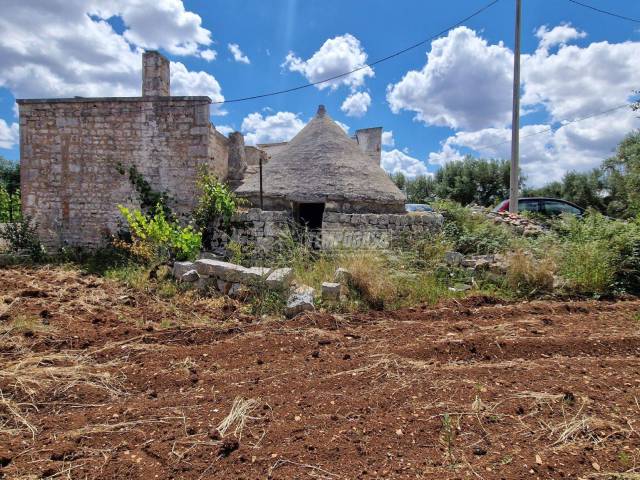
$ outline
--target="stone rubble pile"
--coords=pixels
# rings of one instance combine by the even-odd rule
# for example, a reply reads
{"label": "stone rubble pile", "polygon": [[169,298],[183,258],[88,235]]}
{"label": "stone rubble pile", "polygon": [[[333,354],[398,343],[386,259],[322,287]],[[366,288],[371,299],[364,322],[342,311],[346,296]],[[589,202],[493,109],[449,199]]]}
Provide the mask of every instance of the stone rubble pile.
{"label": "stone rubble pile", "polygon": [[173,266],[173,277],[182,282],[194,283],[200,288],[212,288],[224,294],[232,296],[237,294],[245,287],[265,285],[272,289],[287,290],[290,286],[293,274],[292,268],[245,267],[220,260],[209,258],[202,258],[194,262],[175,262]]}
{"label": "stone rubble pile", "polygon": [[525,236],[535,236],[545,232],[545,228],[541,225],[533,220],[525,217],[521,215],[507,212],[494,212],[479,206],[472,206],[470,208],[473,214],[485,216],[496,224],[504,224],[510,226],[517,232]]}
{"label": "stone rubble pile", "polygon": [[[194,262],[183,261],[174,263],[172,273],[175,279],[181,282],[191,283],[202,289],[212,289],[222,294],[232,296],[238,296],[252,287],[266,286],[271,289],[289,292],[284,313],[290,318],[298,314],[315,308],[315,290],[310,286],[292,284],[293,272],[290,268],[246,267],[206,256],[209,258],[201,258]],[[348,284],[351,278],[350,272],[343,268],[338,268],[335,273],[333,282],[323,282],[321,292],[323,301],[340,301],[344,285]]]}
{"label": "stone rubble pile", "polygon": [[448,266],[465,268],[469,270],[485,270],[497,273],[506,273],[508,266],[506,256],[501,254],[473,255],[463,255],[461,252],[445,252],[445,262]]}

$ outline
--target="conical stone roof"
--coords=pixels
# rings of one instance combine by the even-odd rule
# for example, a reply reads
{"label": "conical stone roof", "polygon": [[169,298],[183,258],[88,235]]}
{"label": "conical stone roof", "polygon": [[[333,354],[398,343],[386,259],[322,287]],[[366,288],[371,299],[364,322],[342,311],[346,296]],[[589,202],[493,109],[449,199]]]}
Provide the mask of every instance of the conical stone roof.
{"label": "conical stone roof", "polygon": [[[373,210],[399,210],[406,198],[381,167],[373,163],[370,157],[363,152],[354,140],[348,137],[342,128],[333,121],[321,104],[315,117],[281,150],[275,153],[268,163],[263,167],[263,197],[268,198],[279,198],[301,203],[346,202],[370,204]],[[259,177],[257,173],[247,177],[245,181],[235,192],[242,196],[254,197],[259,194]]]}

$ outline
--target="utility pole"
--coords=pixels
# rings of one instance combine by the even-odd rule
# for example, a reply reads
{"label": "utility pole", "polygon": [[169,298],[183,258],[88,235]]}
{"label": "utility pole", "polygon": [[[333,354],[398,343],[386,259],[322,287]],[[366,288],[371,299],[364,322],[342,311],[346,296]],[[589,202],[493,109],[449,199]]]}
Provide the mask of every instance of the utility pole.
{"label": "utility pole", "polygon": [[509,213],[518,213],[519,181],[519,145],[520,111],[520,82],[521,18],[521,6],[522,0],[516,0],[515,35],[514,58],[513,92],[512,130],[511,153],[510,188],[509,205]]}

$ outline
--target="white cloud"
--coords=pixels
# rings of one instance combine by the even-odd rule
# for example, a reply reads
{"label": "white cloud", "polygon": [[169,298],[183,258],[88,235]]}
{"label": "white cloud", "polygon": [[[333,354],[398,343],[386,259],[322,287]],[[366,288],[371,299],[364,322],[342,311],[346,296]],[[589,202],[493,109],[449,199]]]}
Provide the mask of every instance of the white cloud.
{"label": "white cloud", "polygon": [[2,119],[0,119],[0,148],[5,149],[9,149],[14,147],[18,143],[19,137],[18,123],[13,123],[10,125]]}
{"label": "white cloud", "polygon": [[640,69],[640,42],[627,41],[621,43],[595,42],[583,48],[572,45],[561,46],[556,53],[550,55],[546,50],[539,48],[534,54],[524,58],[522,70],[524,87],[523,104],[528,105],[542,104],[550,114],[552,119],[556,121],[589,115],[627,102],[634,89],[638,88],[637,73]]}
{"label": "white cloud", "polygon": [[371,98],[368,92],[355,92],[349,96],[345,99],[341,106],[341,110],[348,116],[353,117],[362,117],[367,111],[371,103]]}
{"label": "white cloud", "polygon": [[346,134],[348,134],[350,129],[349,125],[346,124],[342,122],[335,120],[334,121],[335,123],[343,129]]}
{"label": "white cloud", "polygon": [[235,131],[236,130],[232,127],[227,125],[216,125],[215,128],[217,131],[226,136]]}
{"label": "white cloud", "polygon": [[395,145],[395,141],[393,135],[393,131],[383,131],[381,139],[383,146],[392,147],[396,146]]}
{"label": "white cloud", "polygon": [[[546,132],[551,126],[547,124],[528,125],[521,128],[520,156],[521,168],[527,180],[528,185],[539,186],[561,178],[568,171],[575,170],[582,171],[597,167],[606,158],[612,155],[614,147],[627,133],[640,125],[631,110],[624,110],[593,118],[577,123],[560,126],[558,129]],[[460,149],[466,147],[485,157],[510,159],[510,149],[511,130],[506,128],[492,128],[469,132],[458,132],[444,141],[440,152],[434,152],[429,155],[429,163],[442,165],[450,161],[463,159],[463,154]]]}
{"label": "white cloud", "polygon": [[250,62],[249,58],[242,52],[238,44],[234,43],[229,43],[228,46],[229,51],[231,52],[235,61],[238,62],[242,63],[249,64]]}
{"label": "white cloud", "polygon": [[567,44],[569,41],[586,37],[586,33],[578,30],[571,26],[572,25],[568,23],[559,25],[549,30],[546,25],[539,27],[535,33],[536,37],[540,39],[539,48],[547,51],[551,48],[557,45],[563,46]]}
{"label": "white cloud", "polygon": [[[209,96],[214,102],[219,101],[223,101],[224,97],[221,92],[221,86],[215,78],[206,72],[201,71],[197,72],[187,70],[186,66],[180,62],[170,62],[171,76],[170,82],[171,84],[171,94],[179,96],[183,95],[187,96],[192,95],[196,95]],[[211,105],[211,113],[215,115],[224,115],[227,113],[218,105]]]}
{"label": "white cloud", "polygon": [[[581,48],[568,42],[585,38],[587,34],[567,24],[552,28],[542,27],[535,31],[540,42],[535,53],[522,55],[523,121],[532,111],[549,114],[549,121],[523,127],[521,145],[522,167],[532,186],[559,179],[568,170],[585,170],[598,165],[610,154],[620,140],[640,123],[627,108],[559,128],[556,132],[530,137],[525,136],[551,127],[559,127],[563,120],[575,120],[625,104],[637,86],[636,74],[640,69],[640,42],[629,41],[615,44],[600,41]],[[443,142],[440,150],[430,154],[428,162],[439,165],[463,157],[463,147],[474,149],[484,156],[510,158],[510,146],[511,84],[512,52],[501,43],[490,45],[475,32],[465,27],[459,27],[443,38],[434,41],[425,66],[419,71],[409,71],[399,82],[388,87],[387,100],[395,113],[405,110],[416,112],[416,119],[428,125],[448,126],[458,131]],[[507,141],[498,148],[478,148],[502,141]]]}
{"label": "white cloud", "polygon": [[[152,5],[145,2],[108,2],[104,0],[81,1],[77,0],[53,0],[36,4],[17,0],[6,0],[0,20],[0,65],[0,85],[9,89],[16,98],[68,97],[77,96],[137,96],[141,94],[141,46],[159,46],[173,52],[197,54],[197,46],[211,43],[208,34],[202,32],[197,15],[184,11],[181,2],[160,0]],[[176,94],[210,94],[221,100],[220,86],[214,77],[204,72],[188,72],[182,63],[172,63],[172,92]],[[105,19],[117,14],[128,28],[125,35],[118,34]],[[140,12],[144,13],[146,22],[140,23]],[[191,81],[195,81],[193,91],[190,87]]]}
{"label": "white cloud", "polygon": [[433,175],[427,170],[425,163],[398,150],[394,149],[395,150],[381,152],[381,165],[384,170],[392,174],[400,172],[409,178],[414,178],[417,176],[429,176]]}
{"label": "white cloud", "polygon": [[[211,32],[201,26],[202,20],[199,15],[185,10],[182,0],[156,0],[152,2],[141,0],[90,0],[84,8],[90,13],[98,16],[105,20],[114,16],[120,17],[126,26],[123,36],[130,43],[146,49],[154,49],[163,48],[174,55],[197,55],[200,46],[207,46],[212,43]],[[78,11],[84,2],[77,0],[70,2]],[[63,3],[58,0],[50,3]]]}
{"label": "white cloud", "polygon": [[207,61],[211,61],[215,60],[217,56],[217,52],[213,50],[209,49],[205,49],[200,52],[200,55],[203,59]]}
{"label": "white cloud", "polygon": [[402,110],[414,111],[416,119],[430,125],[445,126],[457,129],[462,128],[473,129],[504,125],[509,121],[511,105],[512,61],[512,52],[501,43],[497,45],[490,45],[472,30],[466,27],[459,27],[449,32],[448,36],[433,41],[426,65],[420,71],[408,71],[400,81],[387,87],[387,99],[392,111],[397,114]]}
{"label": "white cloud", "polygon": [[[327,40],[309,59],[303,60],[290,51],[282,65],[290,70],[301,73],[311,83],[326,79],[355,69],[364,66],[367,60],[367,55],[357,38],[348,33]],[[374,70],[367,66],[350,75],[343,76],[328,82],[315,85],[320,90],[327,88],[336,89],[341,85],[349,86],[353,91],[364,84],[367,76],[374,76]]]}
{"label": "white cloud", "polygon": [[263,143],[273,143],[287,141],[291,140],[305,125],[305,122],[299,118],[297,114],[281,111],[272,115],[264,116],[257,112],[252,113],[245,117],[242,123],[241,129],[245,137],[245,143],[252,145]]}

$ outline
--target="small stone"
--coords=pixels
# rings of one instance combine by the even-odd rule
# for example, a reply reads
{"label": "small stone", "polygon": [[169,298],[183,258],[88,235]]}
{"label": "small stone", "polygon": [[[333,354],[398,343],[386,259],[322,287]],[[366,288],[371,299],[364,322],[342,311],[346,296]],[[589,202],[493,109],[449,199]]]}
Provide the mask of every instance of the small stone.
{"label": "small stone", "polygon": [[464,255],[462,253],[454,251],[450,251],[445,253],[445,255],[444,259],[447,264],[447,265],[455,267],[460,266],[463,259],[464,259]]}
{"label": "small stone", "polygon": [[327,300],[334,301],[339,300],[340,296],[341,288],[341,283],[322,282],[322,299]]}
{"label": "small stone", "polygon": [[338,283],[347,284],[351,281],[352,277],[352,274],[347,269],[340,267],[336,269],[334,276],[334,281]]}
{"label": "small stone", "polygon": [[279,268],[274,270],[270,273],[266,279],[267,287],[272,289],[281,290],[286,290],[290,285],[293,274],[293,270],[290,268]]}
{"label": "small stone", "polygon": [[182,262],[174,262],[173,269],[172,273],[173,273],[174,278],[179,279],[186,273],[194,269],[195,267],[193,262],[184,261]]}
{"label": "small stone", "polygon": [[195,282],[200,278],[199,275],[195,269],[193,269],[184,273],[180,278],[181,281],[191,283]]}
{"label": "small stone", "polygon": [[285,310],[285,315],[290,318],[304,311],[314,310],[314,289],[308,286],[302,285],[293,291],[289,296]]}
{"label": "small stone", "polygon": [[485,454],[487,453],[486,449],[485,449],[481,447],[477,446],[473,448],[473,454],[479,456],[487,455]]}

